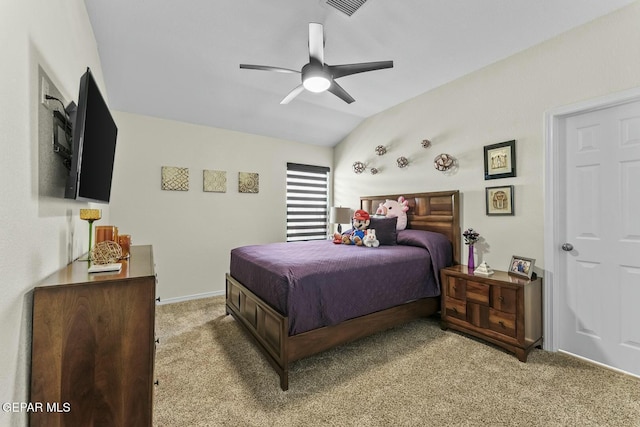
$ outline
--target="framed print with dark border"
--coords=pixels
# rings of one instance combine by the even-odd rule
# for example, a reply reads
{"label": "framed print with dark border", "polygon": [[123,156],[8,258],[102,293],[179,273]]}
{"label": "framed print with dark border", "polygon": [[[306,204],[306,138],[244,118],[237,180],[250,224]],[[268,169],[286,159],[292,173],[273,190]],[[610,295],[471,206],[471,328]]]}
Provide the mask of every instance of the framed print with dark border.
{"label": "framed print with dark border", "polygon": [[514,186],[512,185],[507,186],[487,187],[486,190],[486,215],[491,216],[509,215],[514,216]]}
{"label": "framed print with dark border", "polygon": [[491,145],[489,145],[484,147],[484,168],[485,180],[512,177],[516,176],[515,140],[513,140]]}
{"label": "framed print with dark border", "polygon": [[519,256],[513,255],[511,261],[509,265],[508,274],[514,276],[530,279],[532,278],[533,271],[535,262],[535,259],[527,258]]}

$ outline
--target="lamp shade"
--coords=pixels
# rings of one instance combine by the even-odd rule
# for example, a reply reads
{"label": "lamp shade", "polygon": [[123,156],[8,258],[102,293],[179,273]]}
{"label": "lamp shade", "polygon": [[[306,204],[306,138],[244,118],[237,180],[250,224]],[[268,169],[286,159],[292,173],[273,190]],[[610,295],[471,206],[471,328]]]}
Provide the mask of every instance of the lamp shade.
{"label": "lamp shade", "polygon": [[332,207],[330,213],[330,223],[337,224],[346,224],[351,222],[351,209],[344,207]]}

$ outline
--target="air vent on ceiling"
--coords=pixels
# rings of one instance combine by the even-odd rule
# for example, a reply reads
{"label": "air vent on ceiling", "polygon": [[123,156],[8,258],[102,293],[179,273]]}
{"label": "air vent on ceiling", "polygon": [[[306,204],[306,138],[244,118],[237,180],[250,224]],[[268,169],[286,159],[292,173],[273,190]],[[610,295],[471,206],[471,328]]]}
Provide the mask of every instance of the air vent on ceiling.
{"label": "air vent on ceiling", "polygon": [[327,4],[335,8],[349,16],[356,12],[367,0],[327,0]]}

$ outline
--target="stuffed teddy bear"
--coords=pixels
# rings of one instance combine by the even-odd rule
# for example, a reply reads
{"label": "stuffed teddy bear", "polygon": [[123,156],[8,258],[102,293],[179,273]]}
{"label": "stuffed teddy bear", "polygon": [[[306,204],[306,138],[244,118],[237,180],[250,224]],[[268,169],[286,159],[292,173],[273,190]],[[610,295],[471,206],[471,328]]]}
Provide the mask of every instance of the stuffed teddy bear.
{"label": "stuffed teddy bear", "polygon": [[375,230],[376,229],[368,229],[364,238],[364,245],[367,247],[378,247],[380,243],[379,242],[376,237]]}
{"label": "stuffed teddy bear", "polygon": [[348,233],[341,235],[338,233],[334,233],[334,243],[338,243],[342,242],[344,244],[362,246],[365,235],[365,231],[370,223],[370,215],[365,210],[355,210],[352,220],[352,230]]}
{"label": "stuffed teddy bear", "polygon": [[402,196],[400,196],[397,201],[389,200],[387,199],[384,204],[380,205],[378,209],[382,212],[384,212],[387,218],[397,217],[397,224],[396,228],[398,231],[406,229],[407,223],[407,217],[406,213],[409,209],[408,201]]}

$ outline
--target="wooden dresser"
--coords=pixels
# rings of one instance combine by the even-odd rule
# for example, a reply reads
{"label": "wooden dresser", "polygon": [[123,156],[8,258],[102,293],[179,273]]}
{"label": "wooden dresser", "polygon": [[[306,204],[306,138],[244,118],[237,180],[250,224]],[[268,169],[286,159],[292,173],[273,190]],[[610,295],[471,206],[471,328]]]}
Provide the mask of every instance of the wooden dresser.
{"label": "wooden dresser", "polygon": [[496,271],[490,276],[476,275],[464,265],[459,265],[441,269],[442,296],[441,325],[443,330],[449,328],[469,334],[492,343],[514,353],[520,361],[525,362],[532,348],[542,344],[542,279],[529,280],[512,276],[503,271]]}
{"label": "wooden dresser", "polygon": [[33,334],[30,403],[41,403],[40,411],[36,405],[30,416],[30,426],[120,426],[152,426],[155,300],[156,280],[151,246],[132,246],[130,259],[122,262],[122,270],[118,273],[88,273],[88,261],[76,261],[45,279],[33,291]]}

